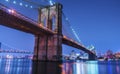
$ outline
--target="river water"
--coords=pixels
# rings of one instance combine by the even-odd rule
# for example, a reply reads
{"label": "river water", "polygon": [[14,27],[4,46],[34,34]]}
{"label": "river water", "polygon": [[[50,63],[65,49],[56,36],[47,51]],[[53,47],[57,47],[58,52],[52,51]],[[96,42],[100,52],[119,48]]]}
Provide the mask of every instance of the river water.
{"label": "river water", "polygon": [[84,61],[86,62],[80,61],[75,61],[77,62],[70,61],[62,62],[64,63],[58,62],[33,62],[32,60],[28,59],[0,59],[0,74],[120,74],[120,61],[101,61],[103,62],[97,61]]}

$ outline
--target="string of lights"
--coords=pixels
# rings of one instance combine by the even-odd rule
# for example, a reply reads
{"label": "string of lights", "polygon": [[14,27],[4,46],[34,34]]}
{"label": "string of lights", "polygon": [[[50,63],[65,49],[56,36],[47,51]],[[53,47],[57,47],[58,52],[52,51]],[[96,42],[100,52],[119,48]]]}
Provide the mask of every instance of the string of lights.
{"label": "string of lights", "polygon": [[21,6],[28,8],[33,8],[33,6],[31,5],[25,4],[21,2],[19,2],[15,0],[4,0],[4,1],[14,4]]}

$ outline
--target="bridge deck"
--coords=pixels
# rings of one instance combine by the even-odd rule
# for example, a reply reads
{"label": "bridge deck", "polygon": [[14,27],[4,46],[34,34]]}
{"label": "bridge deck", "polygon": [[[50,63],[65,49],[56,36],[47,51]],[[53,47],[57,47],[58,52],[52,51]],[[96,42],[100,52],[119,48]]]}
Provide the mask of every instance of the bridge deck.
{"label": "bridge deck", "polygon": [[39,25],[36,21],[34,21],[29,18],[28,18],[21,14],[15,11],[13,12],[15,13],[9,12],[10,9],[3,7],[0,6],[0,25],[2,25],[13,28],[19,30],[29,33],[36,34],[53,34],[55,33],[50,30],[44,27],[40,26]]}
{"label": "bridge deck", "polygon": [[89,50],[84,46],[81,44],[79,44],[75,42],[63,37],[62,41],[64,45],[65,44],[71,46],[75,48],[77,48],[88,53],[95,55],[94,53]]}

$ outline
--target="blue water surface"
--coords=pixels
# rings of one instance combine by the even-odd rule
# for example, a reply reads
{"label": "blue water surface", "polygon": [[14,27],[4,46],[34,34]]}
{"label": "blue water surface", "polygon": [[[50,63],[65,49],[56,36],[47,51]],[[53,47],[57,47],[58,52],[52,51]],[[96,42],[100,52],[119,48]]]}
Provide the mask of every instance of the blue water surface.
{"label": "blue water surface", "polygon": [[59,62],[33,62],[32,60],[28,59],[2,59],[1,57],[0,62],[0,74],[120,74],[120,61],[83,61],[85,62],[81,61],[71,61],[61,62],[63,63]]}

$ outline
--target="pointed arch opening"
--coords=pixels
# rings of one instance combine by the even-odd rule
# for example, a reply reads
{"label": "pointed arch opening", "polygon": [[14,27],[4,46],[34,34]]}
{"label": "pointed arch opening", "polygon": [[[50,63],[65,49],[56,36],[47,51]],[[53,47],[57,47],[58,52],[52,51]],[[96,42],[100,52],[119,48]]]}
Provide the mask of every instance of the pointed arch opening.
{"label": "pointed arch opening", "polygon": [[56,29],[56,16],[54,14],[51,18],[51,19],[52,31],[55,31]]}

